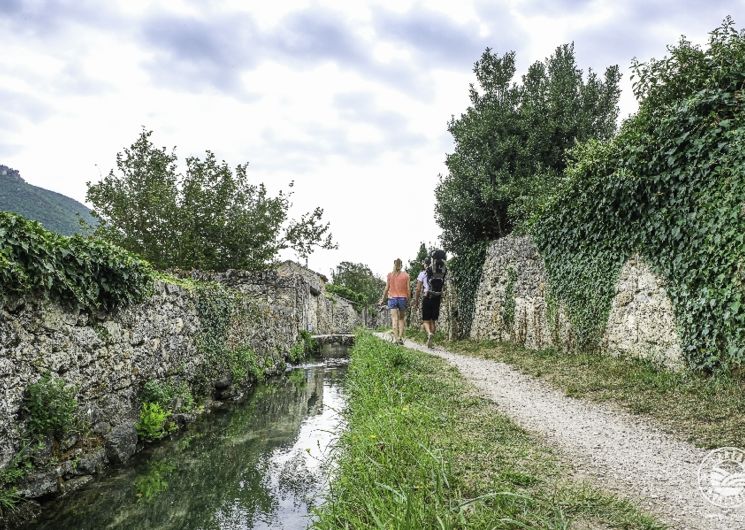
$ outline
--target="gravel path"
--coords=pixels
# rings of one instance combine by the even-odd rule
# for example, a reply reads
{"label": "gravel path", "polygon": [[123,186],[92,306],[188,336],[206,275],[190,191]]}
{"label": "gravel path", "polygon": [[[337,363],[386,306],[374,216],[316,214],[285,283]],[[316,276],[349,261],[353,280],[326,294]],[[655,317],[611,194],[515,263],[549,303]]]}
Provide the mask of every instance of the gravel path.
{"label": "gravel path", "polygon": [[638,506],[654,514],[673,528],[689,530],[745,530],[745,506],[728,510],[718,508],[707,502],[698,488],[698,468],[707,452],[683,442],[661,431],[649,422],[614,407],[568,397],[535,378],[521,373],[503,363],[455,354],[438,348],[431,350],[407,340],[405,346],[441,357],[454,366],[486,396],[518,424],[530,431],[539,434],[568,455],[579,476],[634,502]]}

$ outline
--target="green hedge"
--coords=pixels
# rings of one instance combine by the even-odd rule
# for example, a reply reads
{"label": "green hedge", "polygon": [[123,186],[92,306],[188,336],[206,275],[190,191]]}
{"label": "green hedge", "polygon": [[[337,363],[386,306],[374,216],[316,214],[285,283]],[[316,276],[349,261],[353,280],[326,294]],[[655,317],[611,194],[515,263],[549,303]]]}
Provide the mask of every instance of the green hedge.
{"label": "green hedge", "polygon": [[365,305],[365,296],[362,294],[343,286],[329,283],[325,285],[325,291],[335,294],[352,302],[354,306],[358,308]]}
{"label": "green hedge", "polygon": [[61,303],[80,307],[91,310],[111,310],[123,305],[138,302],[144,299],[150,291],[154,274],[149,264],[120,248],[101,240],[87,239],[80,236],[64,237],[46,230],[39,223],[8,212],[0,212],[0,303],[3,296],[17,296],[27,294],[41,294]]}
{"label": "green hedge", "polygon": [[730,19],[712,33],[708,49],[704,50],[684,40],[670,50],[669,58],[635,65],[635,92],[641,101],[638,113],[624,123],[618,136],[607,142],[591,142],[577,147],[572,154],[574,161],[566,171],[566,183],[531,231],[545,260],[554,298],[566,305],[582,349],[598,348],[606,322],[619,270],[630,256],[637,254],[667,281],[689,365],[707,370],[740,366],[745,358],[745,33],[736,31]]}

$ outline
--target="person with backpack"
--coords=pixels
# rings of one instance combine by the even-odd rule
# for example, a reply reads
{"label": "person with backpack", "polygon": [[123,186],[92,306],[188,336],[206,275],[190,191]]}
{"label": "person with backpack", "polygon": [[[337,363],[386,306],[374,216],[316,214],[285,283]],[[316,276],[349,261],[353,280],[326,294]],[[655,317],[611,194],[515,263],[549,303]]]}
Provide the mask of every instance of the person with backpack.
{"label": "person with backpack", "polygon": [[445,284],[446,270],[446,253],[441,250],[434,250],[423,262],[424,270],[418,274],[413,307],[417,307],[421,294],[422,298],[422,323],[428,336],[427,341],[427,347],[432,348],[436,327],[436,323],[439,317],[440,307]]}
{"label": "person with backpack", "polygon": [[405,329],[407,302],[409,298],[409,274],[402,270],[403,261],[398,258],[394,260],[394,268],[392,272],[387,275],[386,286],[380,301],[380,305],[383,305],[387,298],[387,306],[390,310],[391,314],[393,339],[397,344],[403,344],[403,340]]}

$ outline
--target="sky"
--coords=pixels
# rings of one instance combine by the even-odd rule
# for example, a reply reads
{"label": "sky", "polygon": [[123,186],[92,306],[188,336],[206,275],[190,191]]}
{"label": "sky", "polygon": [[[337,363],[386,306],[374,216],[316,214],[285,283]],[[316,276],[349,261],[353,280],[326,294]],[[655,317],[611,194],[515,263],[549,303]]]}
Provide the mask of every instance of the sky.
{"label": "sky", "polygon": [[745,0],[572,0],[374,1],[188,1],[0,0],[0,163],[18,170],[26,181],[85,202],[86,182],[95,182],[115,166],[116,154],[135,141],[144,126],[157,146],[175,147],[181,161],[209,150],[232,166],[248,162],[251,182],[263,182],[275,193],[294,181],[293,217],[320,205],[339,249],[315,251],[307,266],[326,275],[342,261],[361,262],[384,277],[395,258],[412,259],[422,242],[436,245],[440,230],[434,218],[434,191],[453,145],[446,123],[466,110],[473,65],[487,46],[499,54],[516,51],[519,77],[533,62],[547,58],[559,44],[574,42],[579,67],[600,72],[616,63],[622,70],[620,120],[637,110],[629,79],[631,59],[661,58],[682,34],[701,45],[728,14],[733,16],[739,29],[745,22]]}

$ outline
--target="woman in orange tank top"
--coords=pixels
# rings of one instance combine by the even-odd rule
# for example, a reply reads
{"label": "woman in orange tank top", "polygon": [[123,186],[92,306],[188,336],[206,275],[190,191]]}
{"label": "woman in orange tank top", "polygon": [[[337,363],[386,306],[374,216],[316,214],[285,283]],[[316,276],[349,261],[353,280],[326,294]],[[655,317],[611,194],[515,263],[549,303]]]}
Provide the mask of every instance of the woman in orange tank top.
{"label": "woman in orange tank top", "polygon": [[407,273],[402,270],[402,260],[398,258],[394,260],[394,268],[392,272],[387,275],[387,279],[386,286],[381,301],[381,305],[388,299],[388,307],[391,312],[393,335],[394,340],[399,344],[403,344],[403,338],[405,330],[405,321],[407,304],[409,297],[409,277]]}

